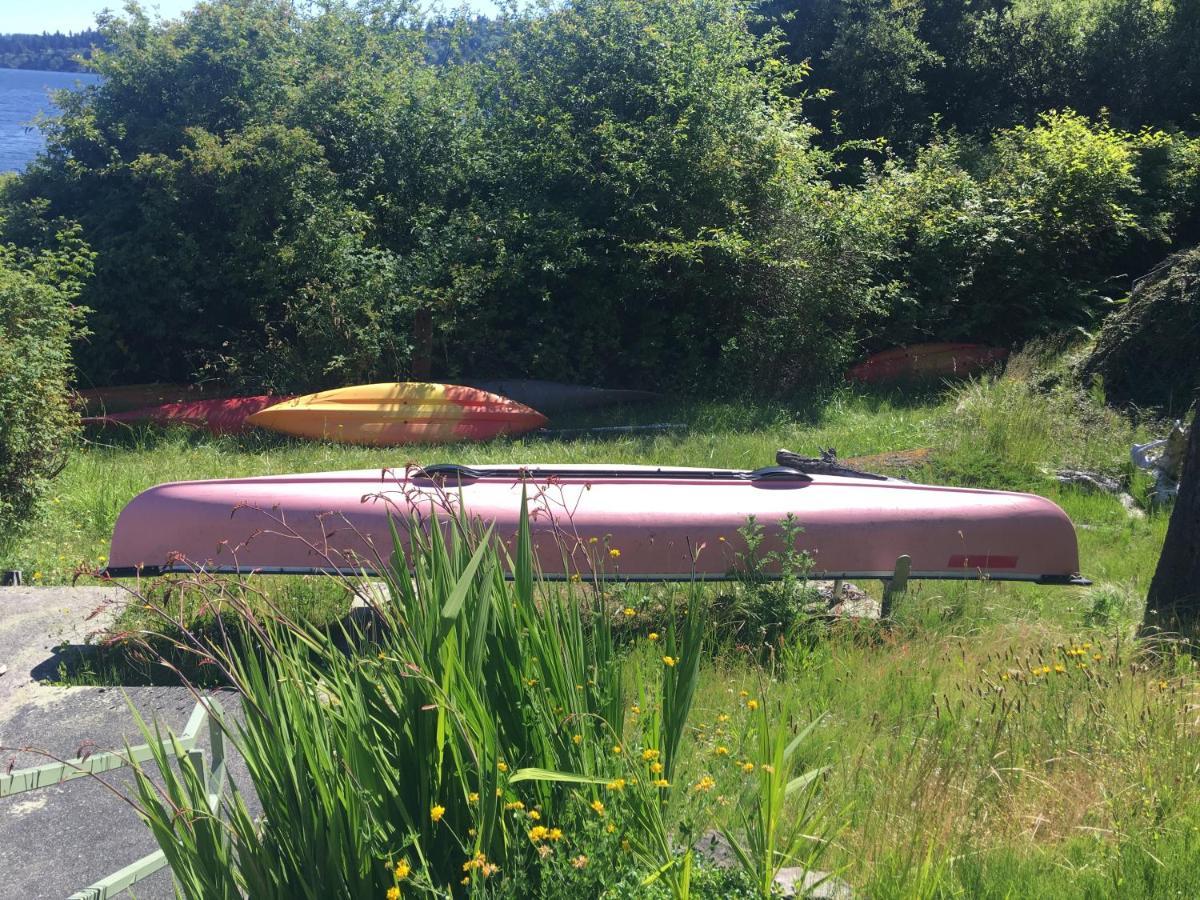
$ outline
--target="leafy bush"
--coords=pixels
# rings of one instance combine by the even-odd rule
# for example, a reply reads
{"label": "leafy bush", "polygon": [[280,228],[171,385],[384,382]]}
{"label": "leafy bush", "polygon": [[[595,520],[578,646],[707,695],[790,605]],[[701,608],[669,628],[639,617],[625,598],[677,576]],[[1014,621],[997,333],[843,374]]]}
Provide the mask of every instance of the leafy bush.
{"label": "leafy bush", "polygon": [[1114,273],[1139,259],[1156,259],[1175,230],[1189,227],[1197,188],[1193,141],[1159,132],[1129,133],[1066,111],[1044,114],[1036,126],[999,131],[988,145],[948,135],[920,150],[910,165],[894,159],[870,174],[857,203],[876,211],[885,248],[876,282],[892,286],[883,314],[867,321],[867,340],[886,346],[918,339],[966,340],[1009,343],[1092,323],[1119,289]]}
{"label": "leafy bush", "polygon": [[73,374],[71,342],[80,335],[84,310],[74,302],[91,269],[91,254],[80,239],[78,228],[64,227],[48,241],[49,249],[37,251],[21,250],[9,245],[0,245],[0,542],[7,541],[17,527],[26,521],[51,480],[65,462],[65,453],[77,430],[78,417],[70,405],[69,388]]}

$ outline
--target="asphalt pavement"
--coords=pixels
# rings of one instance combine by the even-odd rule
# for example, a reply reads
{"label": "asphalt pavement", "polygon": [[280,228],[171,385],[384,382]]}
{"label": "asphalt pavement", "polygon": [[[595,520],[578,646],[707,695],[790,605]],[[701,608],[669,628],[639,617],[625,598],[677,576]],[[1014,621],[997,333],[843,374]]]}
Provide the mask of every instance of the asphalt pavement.
{"label": "asphalt pavement", "polygon": [[[85,650],[88,635],[101,630],[115,615],[122,595],[109,588],[19,588],[0,588],[0,704],[0,773],[76,756],[82,747],[94,752],[117,750],[145,742],[130,709],[130,703],[149,721],[181,733],[197,700],[187,688],[154,686],[62,687],[53,683],[60,678],[60,663]],[[0,900],[34,900],[64,898],[157,849],[154,839],[128,801],[136,796],[132,772],[121,768],[96,777],[87,777],[0,799]],[[170,875],[164,870],[135,886],[126,896],[142,898],[172,898]],[[231,776],[246,785],[245,770],[236,757],[230,760]],[[227,710],[236,710],[235,698],[226,695],[219,698]]]}

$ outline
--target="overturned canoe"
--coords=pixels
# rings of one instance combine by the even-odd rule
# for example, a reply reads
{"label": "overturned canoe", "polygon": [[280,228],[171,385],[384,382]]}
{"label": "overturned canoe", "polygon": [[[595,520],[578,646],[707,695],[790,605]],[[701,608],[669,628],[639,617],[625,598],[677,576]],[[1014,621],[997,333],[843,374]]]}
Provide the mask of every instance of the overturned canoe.
{"label": "overturned canoe", "polygon": [[746,545],[740,532],[751,516],[766,530],[761,554],[782,550],[782,524],[790,514],[804,529],[798,545],[812,555],[814,577],[886,578],[901,555],[911,556],[911,578],[998,579],[1060,584],[1080,581],[1076,537],[1070,520],[1054,502],[1029,494],[919,485],[890,478],[807,473],[781,466],[753,471],[621,466],[500,466],[483,469],[440,466],[406,471],[370,470],[164,484],[147,490],[130,502],[118,518],[108,562],[112,576],[179,571],[290,573],[378,571],[391,552],[389,517],[394,517],[404,541],[411,517],[444,517],[461,509],[510,543],[518,532],[522,495],[528,496],[537,561],[546,578],[590,577],[598,566],[609,577],[627,580],[725,579],[743,565]]}
{"label": "overturned canoe", "polygon": [[81,420],[83,424],[103,426],[149,423],[162,426],[183,425],[202,429],[214,434],[235,434],[248,430],[248,420],[252,415],[277,404],[284,398],[277,395],[259,395],[259,396],[206,400],[195,400],[165,404],[102,416],[86,417]]}
{"label": "overturned canoe", "polygon": [[416,382],[393,382],[349,387],[302,396],[278,404],[249,417],[250,424],[299,437],[347,443],[386,446],[417,443],[443,443],[487,440],[504,434],[517,435],[544,425],[548,419],[536,410],[505,397],[464,386]]}
{"label": "overturned canoe", "polygon": [[160,405],[197,399],[204,394],[203,388],[184,384],[156,383],[137,384],[91,388],[78,391],[85,415],[96,417],[142,409]]}
{"label": "overturned canoe", "polygon": [[893,348],[874,354],[853,367],[845,374],[848,380],[870,383],[885,383],[897,381],[945,378],[964,378],[1005,360],[1010,352],[1006,349],[968,343],[925,343]]}
{"label": "overturned canoe", "polygon": [[643,390],[601,388],[529,379],[497,379],[493,380],[466,380],[463,384],[510,398],[547,414],[553,414],[594,409],[617,405],[649,402],[663,399],[661,394]]}

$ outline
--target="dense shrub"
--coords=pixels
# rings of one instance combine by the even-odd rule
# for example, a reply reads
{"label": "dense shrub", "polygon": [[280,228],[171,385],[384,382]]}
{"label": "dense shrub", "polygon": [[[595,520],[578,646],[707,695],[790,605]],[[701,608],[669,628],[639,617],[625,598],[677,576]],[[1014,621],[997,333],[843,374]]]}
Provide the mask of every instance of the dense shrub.
{"label": "dense shrub", "polygon": [[77,427],[77,417],[70,405],[67,389],[72,377],[71,341],[79,335],[83,311],[74,301],[91,268],[91,255],[79,237],[78,227],[61,230],[52,240],[52,250],[26,251],[7,245],[0,246],[0,544],[27,519],[64,460],[65,451]]}
{"label": "dense shrub", "polygon": [[1200,248],[1192,248],[1177,254],[1138,282],[1127,301],[1105,321],[1094,348],[1081,365],[1080,374],[1085,381],[1098,380],[1108,400],[1118,403],[1161,408],[1182,415],[1194,401],[1200,391],[1200,357],[1196,354],[1200,339]]}
{"label": "dense shrub", "polygon": [[910,165],[894,158],[870,175],[857,202],[878,211],[892,251],[879,270],[878,283],[894,285],[889,306],[866,330],[867,339],[882,346],[919,339],[963,339],[1008,343],[1094,322],[1107,302],[1123,293],[1124,273],[1160,256],[1173,233],[1186,227],[1193,216],[1195,190],[1200,186],[1194,161],[1200,142],[1161,132],[1129,133],[1068,111],[1044,114],[1034,128],[1021,126],[997,133],[989,145],[949,135],[920,150]]}

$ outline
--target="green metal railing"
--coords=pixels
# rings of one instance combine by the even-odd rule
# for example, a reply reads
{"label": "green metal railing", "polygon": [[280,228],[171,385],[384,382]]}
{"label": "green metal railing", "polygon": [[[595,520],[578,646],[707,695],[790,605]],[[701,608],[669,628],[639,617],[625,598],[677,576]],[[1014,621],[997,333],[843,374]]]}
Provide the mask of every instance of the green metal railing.
{"label": "green metal railing", "polygon": [[[0,798],[45,788],[83,777],[92,776],[124,767],[146,763],[153,759],[153,745],[143,744],[131,748],[126,752],[104,752],[74,759],[16,771],[0,776]],[[210,758],[206,779],[207,801],[212,812],[217,815],[226,774],[225,748],[222,724],[223,709],[215,699],[207,698],[197,703],[182,733],[177,737],[177,745],[188,755],[198,772],[205,771],[205,752],[198,745],[202,729],[207,725],[210,743]],[[168,865],[165,855],[159,849],[83,889],[72,894],[69,900],[106,900],[117,895]],[[175,743],[163,741],[162,746],[169,755],[175,755]]]}

